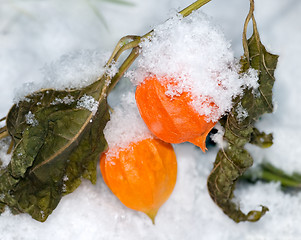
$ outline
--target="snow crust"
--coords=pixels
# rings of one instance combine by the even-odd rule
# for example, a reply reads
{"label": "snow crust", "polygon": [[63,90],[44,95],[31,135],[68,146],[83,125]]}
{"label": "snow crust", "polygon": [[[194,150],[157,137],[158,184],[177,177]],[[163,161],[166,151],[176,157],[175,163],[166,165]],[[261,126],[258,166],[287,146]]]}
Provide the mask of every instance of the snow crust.
{"label": "snow crust", "polygon": [[[42,81],[26,82],[22,86],[16,87],[15,91],[14,102],[16,103],[24,99],[25,96],[43,88],[51,88],[56,90],[60,90],[76,88],[81,88],[93,83],[107,71],[107,73],[112,76],[118,70],[114,64],[109,70],[104,68],[106,62],[110,56],[110,52],[106,52],[98,50],[78,50],[63,55],[57,60],[50,63],[46,64],[40,69],[43,77]],[[57,100],[57,103],[62,103],[71,104],[72,99],[65,98],[67,99]]]}
{"label": "snow crust", "polygon": [[110,115],[110,120],[105,127],[104,132],[105,138],[108,144],[108,150],[106,154],[108,158],[117,154],[119,150],[128,147],[131,143],[135,143],[149,138],[153,138],[153,136],[145,124],[140,115],[135,101],[135,96],[133,91],[127,93],[123,93],[120,98],[120,103],[114,108]]}
{"label": "snow crust", "polygon": [[[132,73],[133,80],[137,85],[142,83],[147,76],[156,76],[162,84],[167,85],[166,95],[171,97],[178,96],[184,92],[188,92],[192,94],[192,98],[191,105],[202,115],[207,116],[207,120],[216,121],[232,107],[232,99],[241,94],[243,89],[246,87],[257,89],[258,85],[257,81],[258,79],[256,70],[251,70],[247,73],[239,74],[240,68],[239,62],[234,57],[230,42],[226,40],[225,36],[218,26],[215,25],[210,18],[200,11],[196,11],[184,19],[180,13],[159,26],[155,27],[153,34],[147,39],[141,43],[141,57],[138,62],[138,70]],[[210,104],[214,101],[215,105]]]}

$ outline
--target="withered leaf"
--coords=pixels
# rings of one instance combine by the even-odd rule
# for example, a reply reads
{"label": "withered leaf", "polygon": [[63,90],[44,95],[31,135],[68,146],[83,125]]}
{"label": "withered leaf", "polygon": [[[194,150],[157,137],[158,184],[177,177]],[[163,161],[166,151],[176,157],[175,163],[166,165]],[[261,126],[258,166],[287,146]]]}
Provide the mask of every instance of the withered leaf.
{"label": "withered leaf", "polygon": [[[272,143],[272,134],[267,135],[258,131],[254,126],[255,121],[264,113],[270,113],[273,111],[272,96],[272,90],[274,82],[274,72],[276,68],[278,56],[268,53],[260,41],[259,35],[257,29],[255,20],[252,11],[253,29],[253,34],[251,38],[247,40],[246,45],[248,49],[241,61],[243,73],[250,68],[258,70],[259,83],[259,87],[254,94],[254,89],[246,89],[243,96],[237,98],[231,112],[220,121],[225,130],[224,139],[228,144],[226,148],[219,150],[214,164],[214,168],[208,178],[207,184],[210,195],[216,203],[224,212],[224,213],[237,222],[244,221],[257,221],[269,210],[263,205],[261,211],[251,211],[246,214],[241,211],[239,207],[232,201],[235,184],[238,179],[253,163],[252,157],[244,147],[248,142],[263,147],[269,147]],[[239,118],[237,110],[240,105],[248,112],[248,116],[244,119]]]}
{"label": "withered leaf", "polygon": [[273,143],[273,136],[270,132],[270,134],[266,134],[265,132],[260,132],[257,128],[253,128],[253,133],[252,131],[250,143],[257,146],[262,148],[266,148],[270,147]]}
{"label": "withered leaf", "polygon": [[14,142],[14,148],[11,161],[6,168],[0,172],[0,213],[5,205],[9,206],[13,213],[29,213],[34,219],[44,222],[56,207],[64,194],[70,193],[78,187],[82,178],[89,179],[92,183],[96,183],[96,168],[100,153],[106,148],[106,142],[103,134],[103,130],[109,118],[108,106],[106,101],[107,77],[105,74],[101,79],[82,89],[59,91],[51,89],[43,89],[28,96],[22,101],[12,107],[7,116],[7,129]]}

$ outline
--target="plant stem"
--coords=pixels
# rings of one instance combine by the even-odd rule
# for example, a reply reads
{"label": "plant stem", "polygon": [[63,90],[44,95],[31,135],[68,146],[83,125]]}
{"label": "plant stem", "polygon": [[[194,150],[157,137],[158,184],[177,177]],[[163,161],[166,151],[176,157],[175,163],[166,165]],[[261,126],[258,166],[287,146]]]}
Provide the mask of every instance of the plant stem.
{"label": "plant stem", "polygon": [[10,154],[12,152],[14,145],[13,141],[11,139],[10,145],[7,151],[7,154]]}
{"label": "plant stem", "polygon": [[5,126],[0,128],[0,133],[7,131],[7,127]]}
{"label": "plant stem", "polygon": [[134,47],[131,52],[130,54],[120,67],[119,70],[112,79],[109,87],[107,91],[109,93],[115,86],[119,80],[128,69],[138,56],[139,54],[139,47]]}
{"label": "plant stem", "polygon": [[[179,14],[181,14],[184,18],[188,16],[194,11],[198,9],[204,5],[211,1],[212,0],[199,0],[195,2],[190,5],[179,12]],[[153,30],[151,30],[151,31],[141,37],[141,39],[144,39],[148,37],[152,34]]]}
{"label": "plant stem", "polygon": [[[248,14],[244,23],[244,27],[242,39],[243,39],[243,44],[244,54],[246,58],[248,63],[250,62],[249,56],[249,52],[247,38],[247,28],[250,20],[253,16],[254,8],[254,1],[252,0],[250,0],[250,9]],[[254,19],[253,21],[255,21]]]}
{"label": "plant stem", "polygon": [[287,177],[283,177],[275,174],[276,173],[265,171],[263,171],[261,175],[262,180],[269,182],[273,182],[272,181],[276,182],[280,182],[282,186],[286,187],[290,187],[299,188],[301,187],[301,183],[293,180]]}
{"label": "plant stem", "polygon": [[212,0],[199,0],[195,2],[190,5],[181,11],[179,13],[184,16],[182,17],[187,17],[189,15],[194,11],[198,9],[204,5],[211,1]]}
{"label": "plant stem", "polygon": [[280,182],[283,187],[296,188],[297,188],[301,189],[301,175],[297,173],[294,173],[290,175],[286,173],[282,170],[278,168],[267,162],[263,162],[257,169],[251,171],[247,174],[243,178],[249,180],[252,182],[260,180],[268,182],[272,182],[272,181],[276,182]]}
{"label": "plant stem", "polygon": [[8,131],[3,131],[5,132],[0,133],[0,139],[2,139],[8,136],[9,136],[9,135]]}
{"label": "plant stem", "polygon": [[137,37],[136,35],[136,39],[121,47],[114,57],[113,60],[116,61],[117,61],[117,60],[121,55],[123,52],[129,49],[134,49],[132,48],[138,47],[139,43],[141,42],[140,37]]}
{"label": "plant stem", "polygon": [[122,53],[124,51],[130,48],[123,48],[126,44],[127,46],[129,41],[133,41],[138,40],[136,39],[141,37],[137,36],[129,35],[121,38],[118,42],[111,56],[106,65],[106,67],[109,67],[110,63],[111,65],[113,61],[117,61],[119,57]]}

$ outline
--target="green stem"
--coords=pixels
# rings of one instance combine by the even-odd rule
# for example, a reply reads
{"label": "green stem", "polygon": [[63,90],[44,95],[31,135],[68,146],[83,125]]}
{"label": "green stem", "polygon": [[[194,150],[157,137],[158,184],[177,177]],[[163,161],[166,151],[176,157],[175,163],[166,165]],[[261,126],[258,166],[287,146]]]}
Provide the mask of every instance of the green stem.
{"label": "green stem", "polygon": [[108,66],[112,64],[113,60],[114,61],[116,62],[121,54],[122,54],[122,52],[130,48],[122,48],[127,45],[128,45],[129,41],[133,41],[138,40],[136,39],[141,37],[137,36],[129,35],[121,38],[118,42],[111,56],[106,65],[106,67],[110,67]]}
{"label": "green stem", "polygon": [[290,175],[286,173],[282,170],[278,168],[267,162],[265,162],[258,166],[257,170],[250,171],[249,173],[244,176],[244,178],[253,182],[259,180],[265,181],[268,182],[274,181],[275,182],[280,182],[283,187],[299,188],[300,190],[301,186],[301,175],[297,173],[294,173]]}
{"label": "green stem", "polygon": [[134,47],[136,48],[133,48],[130,54],[120,67],[119,70],[111,80],[110,86],[109,87],[107,91],[108,94],[111,90],[112,90],[123,75],[128,69],[138,56],[139,54],[139,47]]}
{"label": "green stem", "polygon": [[265,171],[263,171],[261,175],[262,180],[269,182],[273,181],[276,182],[280,182],[282,186],[286,187],[290,187],[299,188],[301,187],[301,183],[293,180],[287,177],[280,176],[275,174],[271,172]]}
{"label": "green stem", "polygon": [[[180,14],[184,17],[185,17],[189,16],[192,12],[198,9],[204,5],[211,1],[212,0],[199,0],[195,2],[190,5],[179,12],[179,14]],[[144,39],[148,37],[152,34],[153,30],[151,30],[151,31],[141,37],[141,39]]]}
{"label": "green stem", "polygon": [[187,17],[189,15],[194,11],[198,9],[204,5],[211,1],[212,0],[199,0],[195,2],[190,5],[181,11],[179,13],[184,16],[182,17]]}
{"label": "green stem", "polygon": [[136,37],[136,40],[133,41],[121,47],[114,57],[113,60],[116,62],[119,57],[120,57],[123,52],[129,49],[132,49],[138,46],[141,41],[140,42],[140,37]]}
{"label": "green stem", "polygon": [[295,180],[296,181],[298,181],[301,185],[301,175],[298,173],[293,173],[291,176],[291,178]]}

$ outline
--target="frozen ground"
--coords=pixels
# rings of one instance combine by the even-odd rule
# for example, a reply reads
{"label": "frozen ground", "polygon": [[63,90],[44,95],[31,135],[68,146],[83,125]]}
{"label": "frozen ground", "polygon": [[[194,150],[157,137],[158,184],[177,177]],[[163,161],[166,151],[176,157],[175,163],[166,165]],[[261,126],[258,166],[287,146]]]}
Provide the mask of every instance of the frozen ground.
{"label": "frozen ground", "polygon": [[[277,183],[249,185],[240,185],[236,192],[237,199],[245,212],[263,205],[268,206],[270,210],[258,223],[235,223],[222,213],[209,197],[206,186],[206,179],[210,172],[217,149],[211,149],[205,154],[191,144],[175,145],[178,161],[178,180],[172,196],[159,212],[154,227],[144,214],[135,212],[124,207],[110,192],[103,182],[100,175],[96,187],[85,181],[74,193],[63,198],[59,205],[45,223],[37,222],[27,215],[12,216],[7,210],[0,218],[0,240],[21,239],[33,240],[38,239],[147,239],[151,240],[180,239],[275,240],[283,240],[298,239],[301,233],[300,227],[301,193],[291,195],[282,193]],[[83,53],[83,65],[93,71],[98,60],[97,55],[100,49],[111,50],[119,38],[128,34],[143,34],[156,25],[164,21],[176,10],[182,9],[193,1],[187,0],[130,0],[135,6],[117,5],[100,1],[93,1],[105,19],[108,26],[108,31],[90,8],[86,0],[22,0],[0,0],[0,80],[1,86],[0,103],[0,116],[4,116],[12,105],[15,92],[22,87],[22,83],[45,81],[45,71],[40,70],[67,53],[72,56],[78,52],[89,50],[93,53],[90,60],[88,55]],[[274,145],[269,149],[250,148],[257,164],[264,159],[289,172],[296,171],[301,172],[300,153],[301,132],[300,111],[301,71],[299,61],[301,34],[301,2],[297,0],[278,1],[268,0],[257,0],[255,12],[263,44],[272,52],[280,55],[279,64],[276,73],[276,83],[274,89],[274,96],[277,110],[274,114],[264,116],[257,127],[274,133]],[[248,0],[213,0],[202,9],[222,26],[227,38],[232,41],[232,46],[237,57],[242,54],[241,37],[243,21],[248,11]],[[128,84],[124,83],[119,90],[126,89]],[[117,100],[111,95],[111,101]],[[80,64],[74,60],[76,65]]]}

